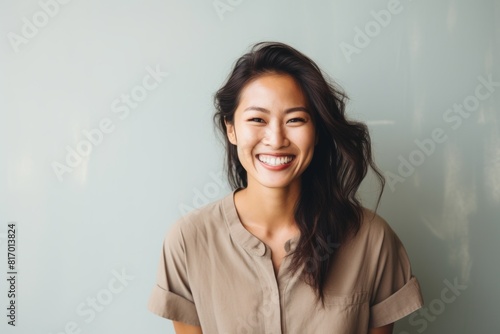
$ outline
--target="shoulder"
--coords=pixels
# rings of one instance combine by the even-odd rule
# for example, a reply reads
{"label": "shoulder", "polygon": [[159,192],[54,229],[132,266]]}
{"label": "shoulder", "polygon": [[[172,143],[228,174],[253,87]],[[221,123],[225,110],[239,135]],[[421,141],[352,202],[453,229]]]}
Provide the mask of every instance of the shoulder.
{"label": "shoulder", "polygon": [[197,208],[189,212],[178,219],[171,225],[167,233],[167,239],[174,241],[173,239],[178,240],[180,237],[185,243],[185,240],[195,240],[200,237],[214,232],[221,229],[224,224],[225,215],[224,210],[224,203],[230,195],[227,195],[222,198],[205,205],[199,208]]}
{"label": "shoulder", "polygon": [[372,238],[381,238],[385,236],[390,236],[395,235],[395,232],[385,218],[384,218],[374,211],[363,207],[362,212],[362,217],[358,233],[362,236],[369,236]]}
{"label": "shoulder", "polygon": [[362,217],[359,230],[356,233],[346,240],[346,244],[351,244],[359,246],[363,245],[363,248],[367,247],[372,250],[393,249],[399,247],[401,243],[397,235],[388,222],[381,216],[375,212],[366,208],[362,208]]}

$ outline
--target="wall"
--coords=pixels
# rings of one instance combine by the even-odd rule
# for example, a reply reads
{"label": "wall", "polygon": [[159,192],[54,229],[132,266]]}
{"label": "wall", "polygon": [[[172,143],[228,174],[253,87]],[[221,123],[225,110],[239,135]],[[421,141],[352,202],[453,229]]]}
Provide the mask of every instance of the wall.
{"label": "wall", "polygon": [[[228,193],[222,172],[223,154],[212,126],[212,96],[225,79],[234,60],[259,40],[276,40],[288,43],[310,56],[346,90],[350,97],[349,115],[370,125],[377,162],[389,180],[379,210],[398,234],[405,245],[424,293],[425,308],[398,322],[393,333],[498,333],[497,313],[499,296],[500,210],[500,67],[500,2],[491,0],[471,1],[466,0],[286,1],[199,0],[187,1],[101,1],[25,0],[0,3],[0,111],[0,250],[3,272],[9,278],[6,268],[9,224],[16,223],[16,328],[7,324],[8,318],[2,315],[2,333],[174,333],[170,322],[147,312],[146,303],[154,281],[161,242],[166,229],[182,214]],[[375,192],[369,179],[361,193],[371,207]],[[10,285],[5,278],[0,281],[2,305],[7,305]]]}

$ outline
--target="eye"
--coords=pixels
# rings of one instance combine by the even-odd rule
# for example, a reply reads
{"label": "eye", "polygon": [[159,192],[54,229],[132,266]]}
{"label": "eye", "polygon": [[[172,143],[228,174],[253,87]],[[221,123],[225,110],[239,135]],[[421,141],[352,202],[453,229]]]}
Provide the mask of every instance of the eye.
{"label": "eye", "polygon": [[260,118],[251,118],[247,120],[251,122],[264,123],[264,120]]}
{"label": "eye", "polygon": [[303,118],[293,118],[289,120],[288,119],[287,123],[304,123],[307,121]]}

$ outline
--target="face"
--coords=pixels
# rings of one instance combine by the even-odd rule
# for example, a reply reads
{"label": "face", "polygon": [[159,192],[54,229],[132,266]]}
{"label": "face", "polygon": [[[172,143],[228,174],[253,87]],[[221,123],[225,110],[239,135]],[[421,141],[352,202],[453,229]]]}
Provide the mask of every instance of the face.
{"label": "face", "polygon": [[300,184],[300,177],[312,159],[315,143],[315,130],[311,115],[306,108],[306,99],[299,86],[291,76],[282,74],[266,74],[258,77],[247,84],[242,90],[239,104],[235,112],[232,124],[226,122],[228,139],[232,144],[236,145],[239,159],[247,173],[249,187],[256,185],[273,188],[281,188]]}

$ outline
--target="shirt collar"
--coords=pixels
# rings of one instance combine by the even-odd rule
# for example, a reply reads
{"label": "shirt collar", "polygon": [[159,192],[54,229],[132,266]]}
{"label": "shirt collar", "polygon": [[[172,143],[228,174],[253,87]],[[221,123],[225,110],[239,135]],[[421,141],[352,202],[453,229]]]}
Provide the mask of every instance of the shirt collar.
{"label": "shirt collar", "polygon": [[[251,254],[258,256],[264,256],[267,249],[266,245],[259,239],[247,230],[240,221],[234,202],[234,194],[243,188],[238,188],[234,190],[224,198],[222,204],[226,222],[232,237],[237,242]],[[299,235],[291,239],[287,240],[284,246],[287,253],[294,250],[296,248],[300,235]]]}

